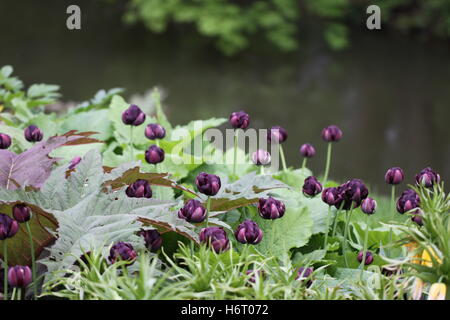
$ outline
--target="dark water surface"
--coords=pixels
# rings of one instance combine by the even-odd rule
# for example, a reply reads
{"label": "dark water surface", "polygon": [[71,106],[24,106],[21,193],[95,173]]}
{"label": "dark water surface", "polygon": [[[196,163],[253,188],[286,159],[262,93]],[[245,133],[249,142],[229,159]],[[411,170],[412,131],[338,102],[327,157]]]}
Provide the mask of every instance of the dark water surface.
{"label": "dark water surface", "polygon": [[286,128],[290,134],[284,148],[290,165],[300,165],[299,146],[305,142],[314,143],[318,154],[310,163],[313,171],[323,170],[326,146],[320,139],[321,128],[329,124],[338,124],[344,131],[343,141],[336,143],[331,176],[340,180],[358,176],[383,193],[387,190],[383,178],[386,169],[392,166],[400,166],[405,169],[408,182],[412,182],[413,174],[428,165],[439,171],[444,178],[450,179],[450,43],[422,42],[401,36],[365,31],[354,31],[350,48],[340,52],[331,51],[324,45],[320,34],[311,31],[302,37],[300,51],[288,54],[273,53],[263,41],[239,56],[228,58],[221,56],[208,41],[195,36],[195,32],[174,27],[167,35],[151,35],[142,26],[127,27],[120,22],[120,5],[106,6],[100,1],[81,1],[83,26],[81,31],[68,31],[65,27],[67,1],[1,1],[0,33],[1,37],[0,65],[10,64],[15,67],[15,73],[27,84],[39,82],[59,84],[65,101],[82,101],[91,97],[99,88],[126,87],[128,96],[134,93],[141,93],[158,84],[169,92],[166,102],[169,118],[177,125],[197,118],[226,117],[233,111],[243,108],[252,115],[252,127],[263,128],[278,124]]}

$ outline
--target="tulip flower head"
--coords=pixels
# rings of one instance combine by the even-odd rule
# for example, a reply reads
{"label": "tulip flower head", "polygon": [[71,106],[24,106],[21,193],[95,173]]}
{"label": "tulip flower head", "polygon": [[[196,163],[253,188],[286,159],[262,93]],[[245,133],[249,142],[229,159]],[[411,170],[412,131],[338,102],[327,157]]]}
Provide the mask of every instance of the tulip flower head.
{"label": "tulip flower head", "polygon": [[211,174],[208,174],[204,172],[201,172],[196,178],[195,182],[199,192],[208,196],[215,196],[219,191],[221,187],[221,181],[219,176]]}
{"label": "tulip flower head", "polygon": [[253,245],[260,243],[263,237],[263,232],[254,221],[250,220],[247,219],[238,226],[235,232],[235,236],[238,242],[242,243],[243,244],[255,244]]}
{"label": "tulip flower head", "polygon": [[[364,264],[364,265],[368,265],[372,264],[374,258],[372,252],[368,251],[366,251],[365,259]],[[357,259],[359,263],[361,263],[363,259],[363,251],[360,251],[358,254]]]}
{"label": "tulip flower head", "polygon": [[309,197],[313,197],[322,192],[323,188],[321,184],[314,176],[310,176],[304,180],[304,184],[302,190],[304,195]]}
{"label": "tulip flower head", "polygon": [[261,279],[264,275],[264,274],[263,270],[254,270],[250,269],[246,271],[246,275],[249,276],[248,281],[248,282],[252,283],[256,283],[256,279],[257,277]]}
{"label": "tulip flower head", "polygon": [[147,180],[139,179],[133,183],[128,186],[125,192],[128,197],[133,198],[151,198],[152,196],[152,191],[149,183]]}
{"label": "tulip flower head", "polygon": [[140,125],[145,121],[146,117],[145,113],[136,105],[130,105],[130,107],[123,112],[122,115],[122,120],[125,125],[139,126]]}
{"label": "tulip flower head", "polygon": [[200,232],[199,236],[200,242],[210,245],[216,253],[224,252],[228,250],[230,246],[228,238],[225,231],[220,227],[209,227],[207,228],[203,228]]}
{"label": "tulip flower head", "polygon": [[0,213],[0,240],[4,240],[12,237],[18,232],[19,228],[18,222],[7,215],[2,213]]}
{"label": "tulip flower head", "polygon": [[288,137],[288,134],[286,130],[280,126],[273,126],[272,128],[268,130],[267,137],[268,141],[273,143],[280,144],[286,141]]}
{"label": "tulip flower head", "polygon": [[271,197],[267,197],[269,198],[260,198],[258,204],[258,211],[260,216],[265,219],[277,219],[283,217],[283,216],[285,212],[285,207],[284,203]]}
{"label": "tulip flower head", "polygon": [[446,300],[446,284],[442,283],[435,283],[431,285],[428,295],[428,300]]}
{"label": "tulip flower head", "polygon": [[154,252],[158,251],[161,247],[162,245],[162,241],[163,241],[160,233],[155,229],[151,230],[143,230],[139,232],[139,235],[143,237],[147,248],[149,251]]}
{"label": "tulip flower head", "polygon": [[111,263],[115,263],[118,260],[122,260],[132,262],[136,259],[137,255],[133,247],[130,243],[122,242],[118,242],[112,246],[110,250],[110,254],[108,258],[108,259]]}
{"label": "tulip flower head", "polygon": [[311,158],[314,157],[315,153],[316,153],[315,149],[311,144],[307,143],[305,144],[303,144],[300,148],[300,153],[303,157],[307,158]]}
{"label": "tulip flower head", "polygon": [[193,199],[191,199],[185,204],[183,208],[181,208],[178,212],[178,217],[185,220],[189,222],[198,223],[204,221],[207,215],[207,211],[200,201]]}
{"label": "tulip flower head", "polygon": [[145,130],[145,136],[149,139],[151,140],[162,139],[164,138],[166,134],[166,130],[159,124],[148,124]]}
{"label": "tulip flower head", "polygon": [[420,198],[418,194],[413,190],[412,189],[408,189],[404,191],[403,192],[397,202],[396,207],[398,212],[402,214],[420,206]]}
{"label": "tulip flower head", "polygon": [[31,218],[31,211],[29,207],[23,204],[17,204],[13,206],[12,210],[13,216],[16,221],[20,223],[24,223],[30,220]]}
{"label": "tulip flower head", "polygon": [[296,280],[300,280],[302,282],[308,279],[306,283],[306,286],[309,287],[311,286],[313,281],[310,278],[314,271],[315,270],[311,267],[306,267],[308,268],[302,267],[300,267],[297,272],[297,275]]}
{"label": "tulip flower head", "polygon": [[337,187],[330,187],[325,189],[324,189],[322,193],[322,201],[324,202],[330,206],[336,205],[340,200],[340,195],[339,191]]}
{"label": "tulip flower head", "polygon": [[373,199],[369,197],[362,201],[361,208],[362,212],[366,213],[366,214],[370,215],[375,213],[377,208],[377,202]]}
{"label": "tulip flower head", "polygon": [[8,149],[10,146],[12,142],[11,137],[9,135],[2,133],[0,133],[0,149]]}
{"label": "tulip flower head", "polygon": [[363,181],[359,179],[352,179],[338,187],[338,191],[340,195],[340,200],[335,204],[336,208],[341,208],[341,205],[344,210],[350,210],[352,207],[355,208],[359,207],[364,199],[368,197],[369,192]]}
{"label": "tulip flower head", "polygon": [[271,160],[271,156],[270,153],[265,150],[261,149],[259,149],[252,154],[252,160],[255,165],[266,165],[270,164]]}
{"label": "tulip flower head", "polygon": [[27,141],[32,142],[38,142],[42,140],[43,138],[43,133],[38,127],[34,125],[29,125],[24,131],[24,136]]}
{"label": "tulip flower head", "polygon": [[404,179],[404,174],[403,170],[399,167],[395,167],[388,169],[385,175],[385,180],[387,184],[393,185],[397,185],[401,183]]}
{"label": "tulip flower head", "polygon": [[237,112],[233,112],[230,116],[229,120],[232,127],[236,129],[240,128],[241,129],[245,129],[249,126],[250,122],[250,118],[248,114],[244,111],[239,111]]}
{"label": "tulip flower head", "polygon": [[152,164],[156,164],[155,165],[164,161],[165,155],[165,154],[164,150],[156,145],[152,145],[146,150],[145,155],[145,159],[148,163]]}
{"label": "tulip flower head", "polygon": [[427,188],[432,188],[434,184],[439,184],[441,179],[439,174],[435,172],[432,168],[428,167],[424,169],[421,172],[415,176],[416,184],[419,185],[423,186]]}
{"label": "tulip flower head", "polygon": [[27,266],[23,266],[17,265],[8,269],[8,282],[12,287],[17,288],[26,288],[32,281],[32,273],[31,269]]}
{"label": "tulip flower head", "polygon": [[411,220],[415,223],[420,226],[423,226],[423,211],[419,208],[411,212],[412,215]]}
{"label": "tulip flower head", "polygon": [[322,130],[322,137],[324,141],[329,142],[337,142],[341,139],[343,134],[340,128],[335,125],[330,125]]}

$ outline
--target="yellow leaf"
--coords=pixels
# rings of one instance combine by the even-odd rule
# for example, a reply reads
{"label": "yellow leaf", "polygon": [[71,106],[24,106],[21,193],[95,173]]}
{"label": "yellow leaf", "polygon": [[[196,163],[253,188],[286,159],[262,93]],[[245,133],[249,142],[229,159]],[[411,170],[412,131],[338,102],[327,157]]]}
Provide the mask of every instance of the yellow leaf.
{"label": "yellow leaf", "polygon": [[429,267],[433,267],[433,263],[430,255],[429,253],[430,251],[432,255],[435,260],[440,264],[442,264],[442,260],[436,255],[432,248],[429,247],[423,251],[422,256],[422,265]]}

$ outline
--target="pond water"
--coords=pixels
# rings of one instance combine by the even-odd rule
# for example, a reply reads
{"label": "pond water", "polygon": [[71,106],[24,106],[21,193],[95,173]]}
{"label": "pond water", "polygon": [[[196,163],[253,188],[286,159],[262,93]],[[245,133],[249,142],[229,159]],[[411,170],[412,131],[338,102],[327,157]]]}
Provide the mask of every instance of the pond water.
{"label": "pond water", "polygon": [[0,19],[2,46],[0,53],[0,65],[10,64],[15,67],[15,73],[28,84],[39,82],[60,84],[65,101],[82,101],[88,99],[99,89],[117,87],[127,88],[126,95],[141,93],[156,85],[164,88],[169,93],[165,102],[170,119],[177,125],[197,118],[226,117],[233,111],[243,109],[250,113],[253,127],[264,128],[279,124],[290,132],[285,147],[288,164],[298,166],[302,163],[297,150],[302,143],[309,142],[316,146],[317,154],[309,163],[315,172],[324,170],[326,145],[320,138],[321,129],[328,124],[337,124],[343,129],[344,137],[335,147],[331,176],[338,179],[361,178],[380,192],[388,193],[383,177],[387,168],[397,165],[405,169],[408,183],[412,183],[414,174],[426,166],[433,166],[445,179],[450,179],[450,44],[446,42],[424,42],[382,32],[352,31],[351,48],[337,53],[328,49],[317,32],[311,30],[301,38],[301,49],[297,52],[284,54],[270,50],[265,42],[260,42],[251,49],[231,59],[220,55],[208,40],[198,38],[190,29],[172,28],[168,34],[152,35],[140,26],[128,27],[120,22],[120,5],[106,6],[100,2],[82,2],[83,26],[81,31],[68,31],[65,27],[67,1],[50,2],[45,7],[36,1],[0,3],[0,12],[9,12]]}

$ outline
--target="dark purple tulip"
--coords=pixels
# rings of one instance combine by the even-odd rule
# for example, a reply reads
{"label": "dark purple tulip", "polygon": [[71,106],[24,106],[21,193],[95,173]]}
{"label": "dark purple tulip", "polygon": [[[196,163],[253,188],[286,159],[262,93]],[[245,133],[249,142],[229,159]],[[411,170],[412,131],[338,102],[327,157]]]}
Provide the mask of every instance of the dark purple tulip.
{"label": "dark purple tulip", "polygon": [[375,213],[377,208],[377,202],[373,199],[369,197],[362,201],[361,208],[362,212],[366,213],[366,214],[370,215]]}
{"label": "dark purple tulip", "polygon": [[13,267],[11,267],[8,271],[8,282],[12,287],[19,288],[26,288],[32,281],[32,273],[31,269],[27,266],[23,266],[17,265]]}
{"label": "dark purple tulip", "polygon": [[304,195],[309,197],[313,197],[322,192],[323,188],[321,184],[314,176],[309,176],[311,177],[307,177],[304,181],[304,184],[302,190]]}
{"label": "dark purple tulip", "polygon": [[153,140],[158,139],[162,139],[164,138],[166,134],[166,130],[159,124],[148,124],[145,130],[145,135],[148,139]]}
{"label": "dark purple tulip", "polygon": [[145,242],[146,247],[152,252],[156,252],[157,251],[161,248],[162,244],[162,239],[161,235],[157,230],[153,229],[153,230],[144,230],[139,232],[139,235],[143,237]]}
{"label": "dark purple tulip", "polygon": [[397,209],[398,212],[402,214],[420,206],[420,198],[418,194],[413,190],[412,189],[408,189],[403,192],[398,200],[396,205]]}
{"label": "dark purple tulip", "polygon": [[411,212],[413,215],[411,219],[414,222],[420,226],[424,225],[423,224],[423,214],[422,210],[418,209]]}
{"label": "dark purple tulip", "polygon": [[114,263],[118,260],[123,260],[127,261],[132,262],[136,259],[137,255],[133,247],[130,243],[122,242],[118,242],[112,246],[110,250],[110,254],[108,258],[111,263]]}
{"label": "dark purple tulip", "polygon": [[128,186],[125,192],[126,192],[127,196],[133,198],[151,198],[152,196],[152,191],[150,185],[147,180],[139,179],[133,183]]}
{"label": "dark purple tulip", "polygon": [[238,242],[242,243],[243,244],[252,244],[256,245],[256,244],[260,243],[263,237],[263,232],[254,221],[250,220],[247,219],[238,226],[235,232],[235,236]]}
{"label": "dark purple tulip", "polygon": [[435,172],[432,168],[428,167],[424,169],[421,172],[415,176],[415,178],[417,185],[420,185],[429,188],[433,187],[434,184],[439,184],[439,183],[441,179],[439,174]]}
{"label": "dark purple tulip", "polygon": [[7,215],[2,213],[0,213],[0,240],[5,240],[5,239],[13,237],[18,231],[19,230],[19,226],[18,222]]}
{"label": "dark purple tulip", "polygon": [[12,142],[10,136],[6,134],[2,133],[0,133],[0,149],[8,149],[10,146]]}
{"label": "dark purple tulip", "polygon": [[13,216],[16,221],[20,223],[24,223],[30,220],[31,216],[31,211],[29,207],[23,204],[16,204],[18,205],[14,205],[12,209]]}
{"label": "dark purple tulip", "polygon": [[403,170],[399,167],[394,167],[389,169],[388,169],[385,175],[385,180],[387,184],[396,185],[401,183],[404,179],[404,174]]}
{"label": "dark purple tulip", "polygon": [[206,218],[207,212],[207,211],[200,201],[193,199],[191,199],[185,204],[183,208],[181,208],[178,212],[178,217],[185,220],[189,222],[197,223],[202,222]]}
{"label": "dark purple tulip", "polygon": [[72,170],[81,162],[82,158],[78,156],[76,156],[76,157],[72,159],[69,166],[69,170]]}
{"label": "dark purple tulip", "polygon": [[139,126],[140,125],[145,121],[146,117],[145,113],[137,106],[135,105],[130,105],[130,107],[123,112],[122,115],[122,120],[125,125]]}
{"label": "dark purple tulip", "polygon": [[[364,265],[370,265],[373,261],[373,256],[372,252],[368,251],[366,251],[365,262],[364,260]],[[361,263],[363,259],[363,251],[360,251],[357,257],[357,261],[358,259],[359,263]]]}
{"label": "dark purple tulip", "polygon": [[325,189],[324,189],[322,193],[322,201],[331,206],[335,205],[336,203],[340,201],[340,194],[337,187],[330,187]]}
{"label": "dark purple tulip", "polygon": [[24,131],[24,135],[26,140],[30,142],[38,142],[42,140],[43,138],[43,133],[38,127],[34,125],[29,125]]}
{"label": "dark purple tulip", "polygon": [[340,200],[336,203],[336,207],[339,208],[342,206],[342,209],[346,210],[350,210],[353,202],[353,208],[356,208],[360,206],[362,201],[368,196],[369,192],[362,180],[358,179],[352,179],[338,187],[338,191],[340,195]]}
{"label": "dark purple tulip", "polygon": [[268,141],[275,143],[282,143],[287,140],[288,134],[286,130],[280,126],[274,126],[268,131],[267,136]]}
{"label": "dark purple tulip", "polygon": [[339,141],[342,137],[343,134],[340,128],[335,125],[330,125],[322,130],[322,137],[324,141],[331,142],[335,142]]}
{"label": "dark purple tulip", "polygon": [[148,150],[146,150],[145,154],[145,158],[148,163],[153,164],[157,164],[163,162],[165,157],[165,153],[164,150],[156,145],[151,145]]}
{"label": "dark purple tulip", "polygon": [[307,143],[305,144],[303,144],[300,148],[300,153],[303,157],[310,158],[314,157],[315,153],[316,153],[315,149],[311,144]]}
{"label": "dark purple tulip", "polygon": [[239,112],[233,112],[230,116],[229,120],[232,127],[236,129],[238,128],[242,129],[246,129],[249,125],[250,121],[250,117],[249,116],[246,112],[242,111],[237,111]]}
{"label": "dark purple tulip", "polygon": [[260,198],[258,204],[258,210],[261,217],[265,219],[275,219],[283,217],[283,216],[285,212],[285,207],[284,203],[271,197],[269,197],[265,199],[264,198]]}
{"label": "dark purple tulip", "polygon": [[205,243],[212,246],[213,250],[217,253],[223,252],[228,250],[230,246],[229,244],[229,240],[227,236],[225,231],[220,227],[209,227],[202,229],[199,236],[200,242]]}
{"label": "dark purple tulip", "polygon": [[271,160],[271,156],[270,153],[265,150],[261,149],[259,149],[252,154],[252,160],[254,164],[259,165],[266,165],[270,164]]}
{"label": "dark purple tulip", "polygon": [[211,174],[208,174],[204,172],[201,172],[196,178],[195,182],[197,187],[199,191],[200,192],[208,196],[212,196],[216,195],[219,191],[221,187],[221,181],[219,176]]}
{"label": "dark purple tulip", "polygon": [[[313,274],[314,270],[312,267],[304,268],[306,267],[300,267],[298,270],[296,280],[304,281],[310,277]],[[309,279],[306,284],[307,287],[310,287],[312,284],[312,279]]]}
{"label": "dark purple tulip", "polygon": [[256,277],[259,277],[261,279],[264,275],[264,274],[263,270],[254,270],[250,269],[246,271],[246,275],[249,276],[248,282],[252,283],[256,283]]}

